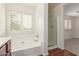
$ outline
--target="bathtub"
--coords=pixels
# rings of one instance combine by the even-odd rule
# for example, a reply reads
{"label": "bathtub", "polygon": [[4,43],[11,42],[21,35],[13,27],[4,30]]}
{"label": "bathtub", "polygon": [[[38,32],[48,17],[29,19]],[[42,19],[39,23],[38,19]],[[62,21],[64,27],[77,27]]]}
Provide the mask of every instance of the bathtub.
{"label": "bathtub", "polygon": [[[11,52],[12,56],[33,56],[42,55],[41,44],[41,42],[36,40],[29,40],[25,41],[20,41],[22,42],[18,41],[14,44],[12,41],[12,48]],[[16,44],[17,43],[19,44]],[[15,47],[14,48],[14,46],[15,46]]]}

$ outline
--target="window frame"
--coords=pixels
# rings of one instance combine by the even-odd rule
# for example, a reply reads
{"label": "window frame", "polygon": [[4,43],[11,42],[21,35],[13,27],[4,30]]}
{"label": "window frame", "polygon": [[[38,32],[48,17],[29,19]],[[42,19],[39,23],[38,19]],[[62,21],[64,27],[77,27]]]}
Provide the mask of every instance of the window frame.
{"label": "window frame", "polygon": [[[27,29],[25,30],[24,31],[23,26],[22,22],[23,23],[21,19],[21,24],[22,24],[21,26],[21,30],[19,31],[11,31],[11,27],[10,29],[11,24],[10,26],[11,22],[9,21],[11,21],[9,17],[10,17],[9,13],[8,12],[7,24],[8,25],[7,28],[9,29],[7,29],[9,33],[16,33],[29,32],[33,32],[35,28],[35,15],[31,13],[31,14],[30,13],[26,13],[22,12],[12,11],[16,13],[21,13],[22,14],[21,18],[22,18],[23,14],[29,15],[33,15],[32,16],[32,28],[31,29]],[[12,10],[8,11],[11,12],[11,11]]]}
{"label": "window frame", "polygon": [[[65,19],[64,22],[64,30],[68,31],[72,30],[72,21],[68,19]],[[67,24],[65,24],[65,21],[67,21]],[[70,26],[69,24],[70,21]],[[66,26],[66,27],[65,28],[65,26]]]}
{"label": "window frame", "polygon": [[[32,17],[32,27],[30,28],[26,28],[25,32],[27,30],[32,30],[33,26],[33,15],[24,13],[22,13],[22,20],[23,18],[23,14],[26,15],[31,15]],[[24,30],[23,27],[23,20],[21,24],[22,24],[22,30]]]}

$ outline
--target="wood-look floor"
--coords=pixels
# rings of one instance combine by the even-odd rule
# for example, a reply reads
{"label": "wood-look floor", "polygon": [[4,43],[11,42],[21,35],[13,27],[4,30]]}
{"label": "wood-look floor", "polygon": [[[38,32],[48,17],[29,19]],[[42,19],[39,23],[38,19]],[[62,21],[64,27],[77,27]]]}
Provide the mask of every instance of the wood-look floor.
{"label": "wood-look floor", "polygon": [[48,51],[50,57],[51,56],[76,56],[76,55],[66,50],[62,50],[58,48],[51,50]]}

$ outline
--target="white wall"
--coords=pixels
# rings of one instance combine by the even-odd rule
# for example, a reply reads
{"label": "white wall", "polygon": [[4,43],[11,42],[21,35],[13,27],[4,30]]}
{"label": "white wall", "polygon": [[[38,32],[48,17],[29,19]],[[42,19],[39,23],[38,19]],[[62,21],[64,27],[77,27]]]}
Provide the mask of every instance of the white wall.
{"label": "white wall", "polygon": [[74,38],[79,38],[79,17],[75,17],[77,18],[73,21],[75,21],[75,25],[74,28],[75,26],[74,33]]}
{"label": "white wall", "polygon": [[44,15],[43,13],[44,19],[44,39],[43,41],[44,45],[43,43],[44,48],[43,46],[43,51],[44,55],[48,55],[48,4],[46,3],[45,2],[43,6],[44,10],[43,8]]}
{"label": "white wall", "polygon": [[39,40],[41,40],[42,46],[42,54],[44,55],[48,55],[48,4],[41,4],[43,3],[39,4],[37,7],[36,18],[36,25],[39,25],[35,27],[37,28],[36,32],[39,36]]}
{"label": "white wall", "polygon": [[64,26],[63,25],[64,23],[63,18],[64,20],[63,15],[64,17],[63,10],[64,8],[62,4],[61,4],[57,6],[53,9],[53,15],[57,17],[57,44],[59,48],[64,49]]}
{"label": "white wall", "polygon": [[5,36],[5,4],[1,4],[0,2],[0,36]]}
{"label": "white wall", "polygon": [[21,3],[8,3],[7,5],[6,3],[8,10],[13,10],[18,12],[22,12],[30,14],[34,13],[36,10],[36,8],[35,10],[36,6],[33,6],[29,4],[30,5],[27,4],[25,5]]}
{"label": "white wall", "polygon": [[64,39],[71,39],[72,37],[72,31],[68,30],[69,31],[65,31],[64,35]]}

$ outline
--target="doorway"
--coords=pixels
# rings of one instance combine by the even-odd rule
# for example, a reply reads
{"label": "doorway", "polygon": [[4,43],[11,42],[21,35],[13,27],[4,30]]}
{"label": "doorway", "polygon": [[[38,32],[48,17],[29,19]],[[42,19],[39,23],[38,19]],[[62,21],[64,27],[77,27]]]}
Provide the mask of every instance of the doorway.
{"label": "doorway", "polygon": [[64,8],[64,42],[65,44],[64,45],[66,50],[67,50],[75,54],[75,55],[79,55],[79,45],[78,47],[79,43],[79,12],[78,14],[79,8],[78,10],[79,6],[79,3],[69,3],[65,5]]}

